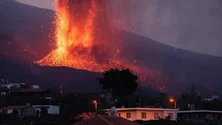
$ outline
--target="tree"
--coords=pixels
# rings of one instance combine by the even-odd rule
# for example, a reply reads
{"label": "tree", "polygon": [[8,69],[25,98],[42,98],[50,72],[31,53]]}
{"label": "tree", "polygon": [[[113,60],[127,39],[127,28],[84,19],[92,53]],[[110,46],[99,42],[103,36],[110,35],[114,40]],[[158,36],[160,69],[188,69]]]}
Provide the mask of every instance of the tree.
{"label": "tree", "polygon": [[43,118],[48,114],[48,109],[45,107],[41,107],[40,117]]}
{"label": "tree", "polygon": [[16,121],[16,123],[19,118],[19,114],[18,110],[14,109],[12,112],[12,115],[11,113],[13,121]]}
{"label": "tree", "polygon": [[103,78],[99,78],[99,83],[102,89],[107,91],[108,92],[112,94],[112,97],[119,98],[121,100],[125,98],[127,96],[133,94],[136,90],[138,85],[137,81],[138,77],[129,71],[129,69],[124,70],[112,69],[111,70],[104,72],[103,73]]}
{"label": "tree", "polygon": [[169,107],[169,99],[168,95],[164,93],[160,93],[157,99],[159,100],[157,100],[158,102],[158,106],[161,107],[165,108]]}

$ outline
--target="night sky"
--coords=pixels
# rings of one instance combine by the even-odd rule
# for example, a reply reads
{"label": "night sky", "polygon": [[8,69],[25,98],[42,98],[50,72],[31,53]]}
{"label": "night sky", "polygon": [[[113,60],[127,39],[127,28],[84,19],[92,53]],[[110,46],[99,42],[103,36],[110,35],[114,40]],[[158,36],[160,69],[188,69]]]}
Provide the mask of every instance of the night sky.
{"label": "night sky", "polygon": [[[113,15],[111,19],[112,26],[117,28],[126,30],[138,34],[149,37],[153,39],[169,45],[194,51],[218,56],[222,56],[222,1],[220,0],[112,0],[112,4],[109,4],[113,11]],[[18,1],[37,6],[39,7],[53,9],[53,0],[16,0]],[[124,24],[128,24],[127,29]],[[122,11],[123,7],[125,11]],[[122,12],[128,12],[126,13],[120,13]],[[126,23],[125,19],[128,19]]]}

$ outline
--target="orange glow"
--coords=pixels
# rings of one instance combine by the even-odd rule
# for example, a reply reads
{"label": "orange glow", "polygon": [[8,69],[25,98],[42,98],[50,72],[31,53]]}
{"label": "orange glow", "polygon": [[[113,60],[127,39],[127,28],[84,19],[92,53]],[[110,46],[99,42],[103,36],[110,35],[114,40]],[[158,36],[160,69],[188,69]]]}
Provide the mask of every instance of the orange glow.
{"label": "orange glow", "polygon": [[174,98],[173,100],[171,97],[170,102],[174,102]]}
{"label": "orange glow", "polygon": [[[104,19],[105,9],[105,0],[55,0],[56,9],[55,24],[55,32],[54,30],[56,44],[56,48],[41,60],[34,62],[42,66],[64,66],[77,69],[81,69],[96,72],[103,72],[111,69],[112,68],[117,68],[119,69],[128,68],[134,73],[138,75],[140,81],[145,81],[147,77],[146,76],[152,77],[153,72],[146,70],[148,69],[140,68],[134,64],[138,63],[138,61],[134,60],[130,62],[117,56],[121,53],[121,48],[110,48],[108,40],[101,40],[104,35],[104,28],[102,24],[106,25],[106,20]],[[105,53],[110,53],[108,54],[112,56],[106,56]],[[103,30],[99,29],[102,27]]]}
{"label": "orange glow", "polygon": [[[98,46],[105,43],[100,42],[96,42],[95,38],[96,26],[98,22],[96,24],[96,20],[98,17],[98,15],[102,15],[105,11],[101,11],[104,3],[97,0],[85,0],[88,2],[82,2],[81,4],[71,0],[56,0],[56,29],[55,33],[56,49],[44,58],[36,63],[45,66],[65,66],[78,69],[82,69],[90,71],[102,72],[111,68],[122,68],[122,65],[136,72],[139,70],[138,67],[128,64],[122,62],[118,60],[107,58],[109,59],[102,60],[102,63],[98,63],[97,58],[93,51],[93,47]],[[103,51],[96,50],[102,57],[107,55],[103,55]],[[111,55],[116,55],[121,51],[117,49],[115,53]],[[69,3],[72,3],[71,8]],[[99,48],[100,50],[105,49],[103,48]]]}
{"label": "orange glow", "polygon": [[[40,61],[36,62],[41,65],[52,66],[64,66],[91,71],[101,72],[107,70],[111,68],[119,68],[119,61],[112,60],[112,61],[108,59],[108,62],[102,64],[98,64],[96,60],[95,55],[93,55],[92,48],[98,44],[94,42],[95,22],[96,17],[101,11],[97,0],[93,0],[81,3],[81,4],[73,2],[74,9],[70,9],[70,5],[68,5],[71,0],[56,0],[56,29],[55,33],[56,49]],[[73,13],[69,11],[74,11]]]}

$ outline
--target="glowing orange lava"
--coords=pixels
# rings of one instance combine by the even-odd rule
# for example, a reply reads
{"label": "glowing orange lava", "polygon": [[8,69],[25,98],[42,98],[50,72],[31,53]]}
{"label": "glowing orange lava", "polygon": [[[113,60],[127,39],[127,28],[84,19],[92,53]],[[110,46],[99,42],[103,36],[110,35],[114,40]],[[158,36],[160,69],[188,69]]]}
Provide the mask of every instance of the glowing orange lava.
{"label": "glowing orange lava", "polygon": [[[54,66],[63,66],[72,67],[78,69],[83,69],[91,71],[96,71],[101,72],[110,69],[111,67],[118,68],[120,62],[112,60],[106,59],[106,63],[99,64],[93,51],[93,47],[102,43],[95,42],[95,29],[98,22],[96,22],[97,16],[100,15],[104,8],[101,8],[103,2],[98,2],[98,0],[87,0],[79,2],[75,0],[56,0],[56,24],[55,39],[57,43],[56,49],[47,56],[41,60],[36,63],[41,65]],[[101,56],[103,53],[98,50],[96,50]]]}
{"label": "glowing orange lava", "polygon": [[[105,35],[105,29],[103,25],[106,24],[106,20],[104,19],[105,9],[105,0],[55,0],[56,8],[56,14],[55,21],[56,26],[55,33],[56,49],[52,51],[49,55],[38,61],[36,63],[43,66],[64,66],[78,69],[82,69],[90,71],[101,72],[108,70],[111,68],[128,68],[139,76],[140,80],[147,81],[147,77],[152,77],[152,72],[146,69],[137,67],[133,61],[129,63],[123,59],[116,58],[120,50],[110,47],[110,42],[100,37]],[[148,83],[150,81],[148,78]]]}

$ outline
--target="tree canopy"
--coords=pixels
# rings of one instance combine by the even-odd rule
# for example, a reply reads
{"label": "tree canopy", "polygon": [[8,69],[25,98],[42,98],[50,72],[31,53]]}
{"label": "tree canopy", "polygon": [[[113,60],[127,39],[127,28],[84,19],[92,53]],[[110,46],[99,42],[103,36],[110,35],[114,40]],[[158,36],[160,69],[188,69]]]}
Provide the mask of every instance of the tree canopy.
{"label": "tree canopy", "polygon": [[129,71],[129,69],[122,70],[116,69],[111,69],[111,70],[104,72],[103,73],[103,78],[100,78],[98,79],[102,89],[107,91],[111,93],[113,97],[116,97],[123,98],[129,95],[134,93],[136,90],[138,85],[137,81],[138,77]]}

